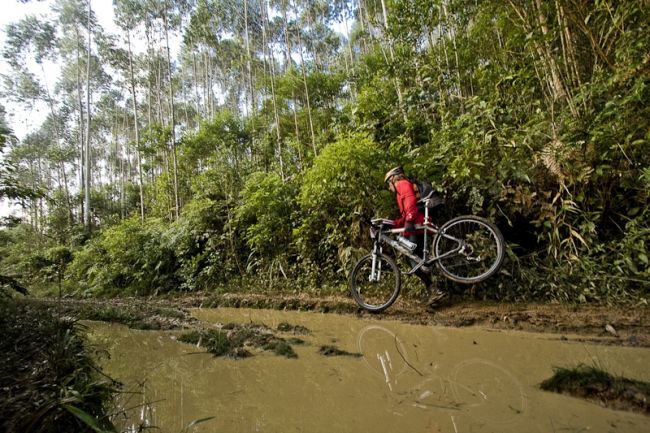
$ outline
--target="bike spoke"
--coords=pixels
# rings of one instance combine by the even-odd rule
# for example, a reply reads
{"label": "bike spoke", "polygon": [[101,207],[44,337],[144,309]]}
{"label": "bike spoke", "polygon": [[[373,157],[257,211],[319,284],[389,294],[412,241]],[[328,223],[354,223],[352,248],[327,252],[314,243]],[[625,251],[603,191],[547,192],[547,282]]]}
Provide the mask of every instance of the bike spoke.
{"label": "bike spoke", "polygon": [[477,218],[461,218],[457,221],[452,222],[441,230],[441,234],[434,244],[434,254],[439,257],[453,251],[457,252],[450,254],[439,261],[439,265],[444,274],[453,279],[460,282],[477,282],[494,273],[500,264],[503,254],[503,245],[499,233],[484,220]]}
{"label": "bike spoke", "polygon": [[391,305],[395,300],[399,292],[400,280],[399,271],[394,263],[387,257],[381,255],[377,255],[373,265],[373,256],[369,255],[360,260],[357,264],[351,276],[350,287],[353,296],[359,305],[368,310],[377,312],[381,311]]}

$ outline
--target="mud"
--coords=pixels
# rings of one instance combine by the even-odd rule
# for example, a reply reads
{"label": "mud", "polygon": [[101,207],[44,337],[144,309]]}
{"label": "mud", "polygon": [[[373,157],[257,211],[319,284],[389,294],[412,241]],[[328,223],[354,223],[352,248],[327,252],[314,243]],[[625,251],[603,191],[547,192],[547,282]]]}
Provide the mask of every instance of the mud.
{"label": "mud", "polygon": [[540,389],[574,396],[585,399],[612,409],[634,411],[650,415],[650,383],[636,380],[632,380],[621,377],[614,376],[607,372],[592,366],[581,365],[574,368],[555,368],[554,376],[540,383]]}
{"label": "mud", "polygon": [[[391,315],[322,314],[267,309],[197,308],[188,312],[198,321],[199,329],[234,330],[254,326],[262,333],[279,334],[283,339],[300,335],[306,344],[294,347],[298,357],[291,360],[263,349],[246,359],[216,358],[206,353],[203,344],[198,348],[177,341],[183,331],[142,331],[100,322],[88,323],[92,342],[112,354],[102,366],[108,374],[126,384],[128,391],[119,405],[125,412],[123,429],[160,428],[161,432],[179,432],[197,420],[212,419],[193,432],[305,431],[316,432],[396,432],[464,431],[512,433],[532,430],[539,431],[607,431],[646,432],[648,417],[639,413],[609,410],[583,400],[540,390],[539,384],[551,376],[556,366],[599,365],[616,376],[640,382],[650,382],[648,368],[650,349],[574,343],[575,335],[529,333],[476,326],[454,327],[422,326],[385,319]],[[360,356],[341,356],[343,352]],[[585,335],[580,338],[602,338]]]}
{"label": "mud", "polygon": [[[476,327],[505,330],[518,330],[551,334],[552,338],[564,339],[568,334],[580,336],[571,340],[602,344],[639,347],[650,347],[650,308],[644,305],[634,306],[578,305],[452,301],[432,311],[417,301],[402,299],[382,314],[372,314],[360,309],[348,296],[311,297],[306,295],[232,294],[217,295],[205,294],[194,294],[179,297],[155,298],[128,298],[97,300],[62,300],[66,313],[81,319],[101,320],[129,324],[129,318],[108,316],[105,320],[90,312],[98,310],[137,311],[138,317],[136,323],[145,322],[155,329],[171,329],[194,328],[197,322],[188,313],[191,308],[225,307],[307,311],[342,314],[381,320],[396,320],[404,323],[453,327]],[[75,311],[86,312],[80,316]],[[49,301],[53,306],[56,301]],[[294,330],[297,335],[301,330]]]}
{"label": "mud", "polygon": [[650,347],[650,308],[643,305],[637,306],[578,305],[452,301],[434,310],[429,310],[418,301],[399,299],[396,304],[381,314],[371,314],[359,308],[352,300],[345,296],[316,298],[304,295],[292,296],[240,294],[227,294],[218,296],[197,296],[165,300],[186,308],[197,307],[227,307],[328,312],[382,320],[394,320],[412,324],[457,327],[475,326],[494,329],[515,330],[554,334],[559,338],[569,334],[576,334],[582,337],[578,340],[592,343],[642,347]]}

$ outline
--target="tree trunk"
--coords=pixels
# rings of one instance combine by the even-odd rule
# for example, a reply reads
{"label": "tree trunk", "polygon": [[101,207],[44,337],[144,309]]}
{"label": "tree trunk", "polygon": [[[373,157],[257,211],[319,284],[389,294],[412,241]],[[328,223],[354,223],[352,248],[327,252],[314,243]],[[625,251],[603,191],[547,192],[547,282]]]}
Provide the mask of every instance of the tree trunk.
{"label": "tree trunk", "polygon": [[[399,109],[402,115],[405,124],[408,120],[404,104],[402,90],[398,78],[394,77],[393,79],[398,99]],[[382,12],[384,28],[384,34],[387,38],[388,26],[388,19],[386,7],[385,0],[381,0]],[[391,66],[394,66],[395,62],[395,56],[392,41],[388,40],[386,42],[388,46],[389,54],[390,56]]]}
{"label": "tree trunk", "polygon": [[205,118],[205,114],[201,109],[199,89],[198,70],[196,56],[196,51],[194,48],[192,51],[192,59],[193,81],[194,91],[195,95],[194,96],[196,103],[196,112],[200,117],[202,113]]}
{"label": "tree trunk", "polygon": [[[65,167],[65,162],[62,155],[60,155],[58,170],[63,181],[63,191],[66,203],[69,227],[73,227],[74,219],[70,194]],[[59,130],[59,120],[54,106],[54,102],[52,97],[46,80],[44,80],[45,90],[46,90],[47,100],[50,110],[52,118],[52,122],[57,148],[61,152],[61,134]],[[41,70],[45,78],[46,75],[44,66],[41,62]]]}
{"label": "tree trunk", "polygon": [[301,67],[302,78],[304,87],[306,101],[309,126],[310,127],[311,141],[314,154],[314,159],[317,155],[316,143],[311,108],[310,97],[306,74],[304,61],[303,52],[302,40],[300,34],[298,34],[298,41],[300,53]]}
{"label": "tree trunk", "polygon": [[[79,158],[79,184],[81,189],[80,194],[85,195],[86,182],[85,181],[85,157],[86,149],[84,137],[85,131],[84,125],[85,125],[84,111],[82,86],[81,85],[81,61],[79,48],[77,46],[76,55],[76,77],[77,97],[77,101],[79,113],[79,120],[78,135],[80,155]],[[83,203],[80,207],[81,219],[85,224],[86,220],[85,211],[85,207]],[[76,41],[80,41],[81,36],[77,27],[75,27]]]}
{"label": "tree trunk", "polygon": [[144,222],[144,189],[143,185],[142,162],[140,147],[139,122],[137,112],[137,99],[133,67],[133,57],[130,36],[130,32],[127,30],[127,39],[129,59],[129,68],[130,86],[132,101],[133,118],[134,126],[133,124],[135,138],[136,152],[138,163],[139,188],[140,204],[140,211],[141,221]]}
{"label": "tree trunk", "polygon": [[368,13],[364,14],[364,5],[363,0],[358,0],[358,18],[361,29],[363,36],[361,39],[361,44],[360,48],[362,55],[368,54],[368,49],[366,43],[366,39],[365,35],[366,31],[366,19]]}
{"label": "tree trunk", "polygon": [[91,54],[92,32],[90,19],[92,12],[90,0],[88,3],[88,31],[87,54],[86,77],[86,110],[87,114],[86,129],[86,136],[85,143],[86,147],[85,158],[85,177],[84,200],[84,224],[87,230],[91,230],[90,215],[90,199],[91,177],[91,172],[90,168],[91,164],[91,146],[90,142],[91,132],[91,111],[90,102],[91,98],[90,91],[90,87],[91,59],[92,61]]}
{"label": "tree trunk", "polygon": [[[455,67],[456,71],[457,87],[458,85],[457,94],[461,110],[461,112],[464,112],[464,103],[462,87],[462,81],[460,73],[460,64],[458,54],[458,48],[457,50],[455,31],[453,28],[450,32],[449,36],[452,42],[454,53]],[[442,1],[442,11],[444,15],[445,22],[447,27],[451,27],[450,24],[447,9],[446,1]],[[448,57],[447,59],[447,65],[450,70],[449,62]],[[447,56],[446,47],[445,43],[445,56]]]}
{"label": "tree trunk", "polygon": [[180,209],[177,174],[178,168],[176,142],[175,127],[174,98],[172,78],[173,78],[171,60],[168,31],[169,32],[167,16],[167,1],[165,1],[163,15],[164,26],[166,46],[166,51],[168,66],[169,81],[168,86],[170,111],[172,159],[173,165],[173,184],[174,206],[174,215],[175,219],[179,219]]}
{"label": "tree trunk", "polygon": [[[353,74],[355,69],[355,65],[353,53],[352,48],[352,43],[350,39],[350,35],[347,16],[347,4],[346,2],[344,8],[342,12],[345,31],[347,42],[347,51],[349,58],[350,65],[348,70],[348,65],[347,61],[345,62],[346,68],[346,74],[349,78]],[[349,80],[350,84],[350,94],[353,101],[356,100],[356,94],[355,83],[351,80]]]}
{"label": "tree trunk", "polygon": [[280,122],[277,104],[277,99],[275,89],[275,60],[273,56],[273,50],[266,46],[267,40],[266,28],[268,24],[267,5],[267,0],[263,0],[262,11],[263,9],[263,18],[264,22],[262,26],[265,58],[267,50],[268,48],[271,77],[271,90],[276,134],[278,158],[280,171],[280,175],[283,180],[285,179],[283,158],[282,153],[282,140],[280,128]]}

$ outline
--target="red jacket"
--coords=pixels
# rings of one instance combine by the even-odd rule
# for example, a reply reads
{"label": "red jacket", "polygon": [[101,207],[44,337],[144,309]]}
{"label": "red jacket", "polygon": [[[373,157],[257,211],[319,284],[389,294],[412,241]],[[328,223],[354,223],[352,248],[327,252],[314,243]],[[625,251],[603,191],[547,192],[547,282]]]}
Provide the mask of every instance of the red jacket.
{"label": "red jacket", "polygon": [[[408,180],[405,179],[397,181],[395,184],[396,194],[396,200],[401,213],[401,217],[392,221],[396,228],[403,227],[406,222],[412,222],[415,224],[423,224],[424,220],[424,214],[419,211],[417,207],[417,200],[413,186],[413,184]],[[403,236],[409,236],[417,233],[413,232],[405,232]],[[421,231],[416,232],[420,233]]]}

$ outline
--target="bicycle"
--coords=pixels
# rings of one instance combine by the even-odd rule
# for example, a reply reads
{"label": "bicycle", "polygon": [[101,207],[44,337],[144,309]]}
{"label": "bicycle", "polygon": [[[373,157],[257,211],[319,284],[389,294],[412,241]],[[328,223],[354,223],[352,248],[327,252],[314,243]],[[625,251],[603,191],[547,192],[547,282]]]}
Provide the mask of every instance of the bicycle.
{"label": "bicycle", "polygon": [[[494,224],[484,218],[471,215],[459,216],[448,221],[439,227],[432,222],[429,214],[431,209],[440,202],[432,191],[429,195],[419,200],[424,204],[425,216],[424,223],[416,225],[416,230],[424,230],[424,247],[421,256],[414,254],[415,245],[399,235],[405,232],[405,228],[391,228],[390,219],[364,219],[370,226],[370,236],[373,242],[372,251],[360,259],[355,265],[350,275],[349,284],[352,296],[359,306],[373,313],[379,313],[391,306],[398,298],[401,288],[401,272],[394,259],[383,252],[384,245],[388,245],[412,260],[416,264],[406,273],[410,275],[421,269],[428,272],[434,264],[444,277],[456,282],[466,284],[474,284],[485,280],[497,272],[504,258],[505,252],[505,242],[502,234]],[[433,239],[429,248],[429,239],[433,235]]]}

